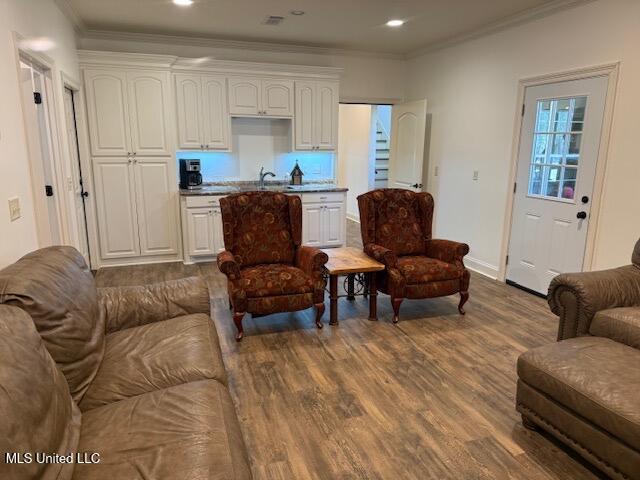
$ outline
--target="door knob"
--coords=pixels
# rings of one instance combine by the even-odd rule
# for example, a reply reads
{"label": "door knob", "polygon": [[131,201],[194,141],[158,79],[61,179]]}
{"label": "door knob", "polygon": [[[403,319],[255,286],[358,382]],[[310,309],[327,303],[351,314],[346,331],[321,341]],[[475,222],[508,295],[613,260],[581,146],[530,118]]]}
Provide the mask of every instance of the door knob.
{"label": "door knob", "polygon": [[415,183],[417,184],[413,184],[412,187],[415,188],[422,188],[423,184],[419,183],[421,184]]}
{"label": "door knob", "polygon": [[89,195],[90,194],[86,191],[83,191],[81,194],[82,197],[87,198]]}
{"label": "door knob", "polygon": [[581,211],[577,213],[577,218],[580,219],[586,219],[587,217],[587,212],[583,211]]}
{"label": "door knob", "polygon": [[584,196],[581,199],[581,201],[583,204],[587,204],[589,201],[590,200],[588,196]]}

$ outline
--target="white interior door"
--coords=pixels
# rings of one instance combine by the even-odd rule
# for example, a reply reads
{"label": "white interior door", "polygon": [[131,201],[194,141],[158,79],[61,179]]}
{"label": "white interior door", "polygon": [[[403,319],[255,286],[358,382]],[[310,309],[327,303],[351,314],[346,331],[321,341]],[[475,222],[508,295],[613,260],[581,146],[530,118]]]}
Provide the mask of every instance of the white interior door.
{"label": "white interior door", "polygon": [[425,150],[425,137],[427,100],[420,100],[392,106],[392,113],[391,142],[389,158],[389,177],[388,184],[390,188],[400,188],[412,190],[418,192],[422,190],[422,174]]}
{"label": "white interior door", "polygon": [[507,272],[507,281],[545,295],[552,277],[565,272],[582,271],[586,239],[603,119],[608,81],[606,77],[593,78],[527,88],[525,95],[525,108],[520,142]]}
{"label": "white interior door", "polygon": [[74,92],[68,88],[64,88],[65,125],[67,134],[69,158],[69,165],[71,169],[71,176],[73,184],[71,191],[71,202],[74,213],[72,222],[75,226],[74,230],[76,239],[75,244],[89,266],[90,264],[88,241],[87,227],[84,202],[85,198],[79,154],[76,119],[74,97]]}
{"label": "white interior door", "polygon": [[[61,227],[62,223],[61,213],[55,195],[60,194],[57,189],[54,165],[53,139],[51,134],[50,113],[48,109],[49,96],[47,79],[43,70],[26,60],[20,60],[22,98],[25,126],[32,179],[33,198],[35,206],[38,240],[41,247],[62,243]],[[36,94],[40,96],[36,103]]]}

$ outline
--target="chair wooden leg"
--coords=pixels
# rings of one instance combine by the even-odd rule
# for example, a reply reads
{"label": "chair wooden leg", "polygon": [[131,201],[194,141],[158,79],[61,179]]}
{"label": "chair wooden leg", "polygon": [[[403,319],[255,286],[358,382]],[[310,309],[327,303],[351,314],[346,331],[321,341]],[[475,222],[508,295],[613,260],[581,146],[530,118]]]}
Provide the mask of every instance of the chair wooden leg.
{"label": "chair wooden leg", "polygon": [[241,341],[243,337],[243,330],[242,321],[245,314],[245,312],[234,312],[233,316],[233,320],[237,328],[236,341]]}
{"label": "chair wooden leg", "polygon": [[325,304],[323,303],[318,303],[314,305],[316,311],[316,315],[315,322],[318,329],[322,329],[323,328],[322,317],[324,313],[325,309]]}
{"label": "chair wooden leg", "polygon": [[463,307],[469,298],[469,292],[467,291],[463,291],[465,292],[460,292],[460,301],[458,307],[459,312],[461,315],[465,315],[465,311]]}
{"label": "chair wooden leg", "polygon": [[392,307],[394,312],[393,321],[394,324],[399,322],[399,314],[400,306],[403,300],[403,298],[391,298]]}
{"label": "chair wooden leg", "polygon": [[527,417],[524,415],[521,416],[523,426],[528,429],[533,431],[537,431],[538,430],[538,426]]}

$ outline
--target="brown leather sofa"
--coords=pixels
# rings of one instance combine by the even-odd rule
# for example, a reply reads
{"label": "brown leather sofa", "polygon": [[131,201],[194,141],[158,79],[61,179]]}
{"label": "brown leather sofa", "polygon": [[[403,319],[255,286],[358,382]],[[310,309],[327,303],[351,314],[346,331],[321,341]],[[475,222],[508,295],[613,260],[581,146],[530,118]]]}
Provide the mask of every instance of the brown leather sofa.
{"label": "brown leather sofa", "polygon": [[559,342],[525,352],[518,360],[517,408],[526,427],[545,430],[573,449],[608,475],[617,479],[640,479],[640,241],[637,242],[630,265],[604,271],[560,275],[553,280],[550,286],[548,299],[552,310],[560,319],[558,338]]}
{"label": "brown leather sofa", "polygon": [[469,297],[468,291],[470,275],[463,262],[463,258],[469,251],[468,245],[448,240],[432,239],[432,222],[434,206],[433,197],[428,193],[418,193],[402,189],[379,189],[362,194],[357,198],[359,207],[362,240],[365,253],[385,265],[386,270],[378,274],[376,280],[379,289],[390,296],[394,312],[393,323],[399,322],[399,309],[404,298],[415,299],[435,298],[460,293],[459,312],[464,315],[464,305]]}
{"label": "brown leather sofa", "polygon": [[192,278],[138,287],[96,288],[93,276],[79,253],[70,247],[50,247],[29,254],[0,272],[0,452],[78,454],[81,460],[91,461],[91,454],[99,454],[99,463],[60,463],[6,463],[6,457],[0,460],[0,478],[7,479],[216,479],[251,479],[251,473],[243,440],[229,391],[216,330],[210,317],[209,294],[203,279]]}
{"label": "brown leather sofa", "polygon": [[325,309],[324,300],[325,279],[323,267],[329,257],[319,249],[302,245],[302,209],[300,197],[275,192],[262,191],[235,194],[222,198],[220,202],[223,225],[224,241],[226,250],[218,254],[217,261],[220,271],[227,276],[230,303],[233,309],[233,317],[237,330],[236,341],[243,339],[242,319],[247,312],[255,316],[261,316],[279,312],[292,312],[314,307],[316,311],[315,321],[317,328],[322,328],[321,318]]}

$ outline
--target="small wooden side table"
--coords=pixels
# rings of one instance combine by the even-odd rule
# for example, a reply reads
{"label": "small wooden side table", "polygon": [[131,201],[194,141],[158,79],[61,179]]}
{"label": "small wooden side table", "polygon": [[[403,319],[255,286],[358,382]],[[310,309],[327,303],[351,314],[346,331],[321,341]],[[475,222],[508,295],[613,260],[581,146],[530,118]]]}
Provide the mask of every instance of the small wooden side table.
{"label": "small wooden side table", "polygon": [[[369,320],[377,321],[377,296],[376,277],[375,273],[384,270],[385,266],[367,255],[360,249],[352,247],[322,249],[330,257],[325,267],[329,276],[330,310],[330,325],[338,325],[338,298],[343,297],[353,300],[356,295],[369,296]],[[368,288],[365,287],[363,293],[355,294],[354,289],[354,279],[357,273],[368,276]],[[347,276],[347,295],[338,295],[338,276]]]}

